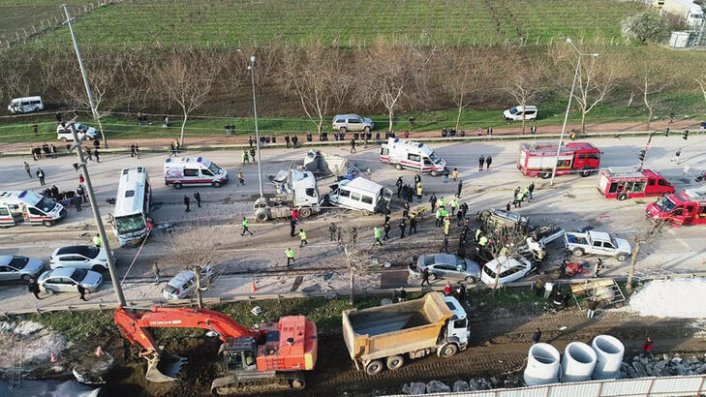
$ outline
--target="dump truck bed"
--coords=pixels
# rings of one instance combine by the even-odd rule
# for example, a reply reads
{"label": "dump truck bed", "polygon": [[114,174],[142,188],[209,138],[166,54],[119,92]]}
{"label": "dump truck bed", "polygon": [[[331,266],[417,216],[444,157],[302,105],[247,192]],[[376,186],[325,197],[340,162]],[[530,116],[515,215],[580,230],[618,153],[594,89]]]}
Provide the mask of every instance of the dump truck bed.
{"label": "dump truck bed", "polygon": [[364,362],[393,355],[406,353],[435,346],[442,328],[446,322],[453,314],[446,304],[441,294],[437,293],[430,293],[420,299],[389,305],[360,310],[350,310],[342,313],[342,317],[344,338],[351,357],[355,361]]}

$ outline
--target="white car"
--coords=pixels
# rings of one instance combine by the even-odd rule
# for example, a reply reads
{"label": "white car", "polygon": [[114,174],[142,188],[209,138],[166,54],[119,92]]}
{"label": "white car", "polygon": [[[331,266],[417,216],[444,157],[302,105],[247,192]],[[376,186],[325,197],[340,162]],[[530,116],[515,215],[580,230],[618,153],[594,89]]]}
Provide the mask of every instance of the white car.
{"label": "white car", "polygon": [[[77,246],[69,246],[56,249],[52,254],[50,258],[50,268],[53,269],[60,267],[73,267],[86,269],[90,269],[94,271],[104,271],[108,269],[107,255],[105,249],[89,245],[79,245]],[[115,264],[115,253],[113,250],[112,255]]]}
{"label": "white car", "polygon": [[488,286],[494,287],[495,285],[498,268],[500,268],[500,272],[499,285],[514,282],[523,278],[532,271],[534,267],[530,261],[524,257],[510,258],[504,256],[500,256],[485,264],[481,272],[481,280]]}
{"label": "white car", "polygon": [[355,114],[343,114],[341,115],[337,115],[333,118],[332,127],[334,130],[338,130],[343,133],[348,131],[357,132],[370,132],[374,127],[374,123],[371,119],[362,117]]}
{"label": "white car", "polygon": [[[188,270],[179,273],[168,282],[163,291],[163,297],[168,300],[177,299],[184,299],[193,296],[196,289],[196,275],[194,271]],[[209,265],[202,268],[201,277],[202,288],[215,278],[215,274],[212,266]]]}
{"label": "white car", "polygon": [[537,116],[538,111],[536,106],[528,105],[524,107],[520,106],[516,106],[506,110],[502,113],[506,121],[521,121],[524,115],[524,120],[535,120]]}
{"label": "white car", "polygon": [[[94,127],[90,127],[79,123],[74,123],[78,137],[81,140],[88,139],[92,140],[98,138],[99,133]],[[63,142],[72,141],[74,140],[72,132],[70,127],[60,124],[57,127],[57,139]]]}
{"label": "white car", "polygon": [[79,284],[89,292],[94,292],[98,290],[103,280],[101,274],[90,270],[70,267],[64,267],[45,272],[39,277],[38,282],[41,289],[48,293],[65,292],[77,292]]}
{"label": "white car", "polygon": [[0,257],[0,281],[6,281],[21,280],[26,281],[30,278],[36,278],[43,268],[43,263],[41,259],[30,258],[16,255],[5,255]]}

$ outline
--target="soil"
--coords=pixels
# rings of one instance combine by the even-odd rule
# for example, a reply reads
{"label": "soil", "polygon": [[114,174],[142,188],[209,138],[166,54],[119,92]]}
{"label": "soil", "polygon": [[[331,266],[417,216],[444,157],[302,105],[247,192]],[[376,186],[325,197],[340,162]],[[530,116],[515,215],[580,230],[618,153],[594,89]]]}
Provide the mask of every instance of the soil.
{"label": "soil", "polygon": [[[574,308],[553,314],[544,313],[540,306],[511,312],[505,310],[488,313],[471,311],[472,340],[469,349],[449,359],[443,359],[433,356],[408,362],[398,371],[384,371],[376,377],[367,376],[364,372],[356,371],[340,335],[320,335],[317,368],[307,375],[307,388],[300,392],[255,393],[250,395],[269,396],[364,396],[399,393],[405,383],[416,381],[426,382],[437,379],[451,383],[456,380],[494,376],[502,380],[516,378],[523,369],[532,334],[538,328],[543,331],[542,342],[551,343],[560,350],[573,341],[589,342],[598,334],[609,334],[618,338],[626,345],[626,361],[632,356],[640,353],[642,341],[648,332],[655,341],[653,353],[700,353],[705,351],[699,326],[694,320],[639,317],[618,311],[601,312],[593,320],[587,320],[583,311]],[[144,378],[146,364],[138,359],[133,348],[127,348],[127,341],[116,351],[112,352],[121,364],[111,375],[106,390],[109,396],[123,396],[127,390],[134,396],[208,396],[210,383],[218,372],[216,357],[218,340],[196,337],[169,342],[167,349],[188,358],[189,362],[184,368],[182,377],[174,383],[160,384],[147,383]]]}

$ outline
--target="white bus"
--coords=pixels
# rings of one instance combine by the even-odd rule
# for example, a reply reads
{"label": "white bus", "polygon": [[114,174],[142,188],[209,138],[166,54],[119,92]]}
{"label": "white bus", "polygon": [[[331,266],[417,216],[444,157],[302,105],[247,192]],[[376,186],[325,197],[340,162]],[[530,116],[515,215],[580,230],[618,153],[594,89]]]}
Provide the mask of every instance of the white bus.
{"label": "white bus", "polygon": [[152,196],[151,188],[147,172],[144,166],[129,168],[124,168],[121,173],[115,205],[113,225],[114,231],[121,247],[127,245],[138,244],[145,238],[154,225],[153,221],[149,215]]}

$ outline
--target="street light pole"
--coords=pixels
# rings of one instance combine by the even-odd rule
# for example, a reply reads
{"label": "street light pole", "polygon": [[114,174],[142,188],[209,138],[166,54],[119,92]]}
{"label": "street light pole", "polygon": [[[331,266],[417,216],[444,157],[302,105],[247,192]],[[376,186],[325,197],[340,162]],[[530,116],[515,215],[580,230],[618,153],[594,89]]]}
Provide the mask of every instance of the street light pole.
{"label": "street light pole", "polygon": [[72,26],[73,19],[69,14],[67,5],[62,5],[62,7],[67,20],[65,22],[68,26],[77,58],[83,82],[88,99],[94,121],[98,124],[101,133],[103,137],[103,142],[105,147],[108,148],[107,138],[103,129],[101,121],[97,111],[94,98],[83,61],[80,49]]}
{"label": "street light pole", "polygon": [[258,126],[258,122],[256,102],[255,79],[255,72],[256,58],[254,55],[250,57],[250,65],[247,66],[251,73],[253,103],[254,118],[255,126],[257,160],[258,178],[259,190],[260,198],[264,198],[263,185],[262,178],[261,165],[260,144],[260,140]]}
{"label": "street light pole", "polygon": [[86,184],[86,189],[94,218],[101,239],[101,243],[106,252],[109,272],[114,290],[118,301],[121,306],[126,306],[126,301],[115,269],[115,265],[112,257],[112,253],[95,197],[89,173],[83,156],[82,145],[74,125],[74,119],[68,123],[73,135],[74,144],[79,162],[74,168],[82,170]]}
{"label": "street light pole", "polygon": [[571,39],[567,37],[567,41],[574,49],[578,55],[577,63],[571,88],[561,132],[555,160],[550,181],[550,186],[554,186],[554,181],[556,174],[560,154],[562,147],[569,114],[571,106],[576,83],[580,69],[581,57],[584,56],[598,57],[597,53],[586,54],[579,51],[573,43]]}

